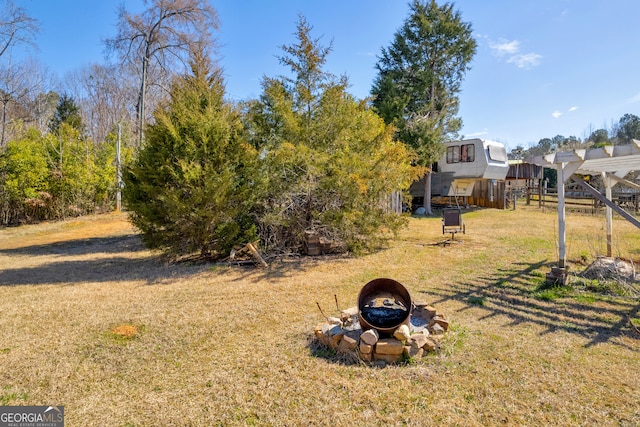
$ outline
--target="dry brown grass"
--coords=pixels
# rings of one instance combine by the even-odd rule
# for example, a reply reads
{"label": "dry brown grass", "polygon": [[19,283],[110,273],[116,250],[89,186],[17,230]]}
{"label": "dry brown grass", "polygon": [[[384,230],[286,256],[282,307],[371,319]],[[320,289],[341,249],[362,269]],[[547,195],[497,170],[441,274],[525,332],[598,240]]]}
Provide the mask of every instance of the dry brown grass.
{"label": "dry brown grass", "polygon": [[[552,300],[538,299],[536,292],[556,258],[556,215],[523,206],[516,211],[481,210],[464,214],[468,234],[459,237],[462,243],[443,246],[439,218],[412,219],[409,228],[388,248],[362,258],[336,257],[301,258],[284,261],[265,269],[206,265],[170,264],[143,248],[123,215],[98,216],[72,221],[0,230],[0,403],[7,405],[65,405],[67,426],[358,425],[570,425],[640,426],[640,338],[628,321],[640,319],[638,299],[577,292]],[[432,303],[452,321],[452,330],[439,353],[408,365],[377,369],[332,359],[308,344],[314,325],[322,320],[316,301],[328,312],[335,306],[334,293],[342,306],[355,305],[358,292],[365,283],[376,277],[392,277],[405,285],[414,297]],[[568,258],[578,261],[604,252],[604,219],[570,215],[568,226]],[[637,261],[640,256],[640,233],[625,221],[615,221],[614,247],[619,255]],[[133,326],[137,333],[125,340],[113,333],[121,325]]]}

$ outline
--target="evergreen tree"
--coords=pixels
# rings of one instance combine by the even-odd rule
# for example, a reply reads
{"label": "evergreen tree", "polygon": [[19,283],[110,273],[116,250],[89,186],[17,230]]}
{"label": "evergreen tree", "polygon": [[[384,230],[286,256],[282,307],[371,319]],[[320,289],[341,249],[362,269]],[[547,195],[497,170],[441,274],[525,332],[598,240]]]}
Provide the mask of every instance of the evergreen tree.
{"label": "evergreen tree", "polygon": [[248,104],[247,125],[253,145],[259,149],[262,160],[261,174],[267,181],[260,219],[261,238],[273,250],[296,250],[302,248],[305,232],[311,231],[332,239],[343,241],[350,250],[366,250],[382,242],[386,238],[385,231],[395,231],[405,222],[403,217],[386,211],[382,201],[394,191],[409,187],[412,177],[409,154],[405,146],[392,140],[393,132],[364,102],[359,102],[346,92],[347,78],[338,78],[322,70],[331,47],[322,47],[317,39],[310,38],[311,28],[304,18],[300,17],[296,33],[297,43],[282,47],[284,54],[279,61],[291,69],[291,77],[264,78],[261,98]]}
{"label": "evergreen tree", "polygon": [[[376,65],[378,73],[372,89],[374,109],[384,118],[385,122],[396,126],[398,138],[416,151],[419,165],[428,168],[441,157],[443,150],[442,142],[457,138],[463,121],[456,116],[459,106],[458,96],[462,80],[476,51],[476,43],[472,36],[471,25],[463,22],[460,13],[454,10],[453,4],[446,3],[439,7],[435,0],[413,0],[410,6],[410,15],[394,36],[394,40],[388,48],[384,47]],[[425,207],[430,214],[430,179],[426,179],[425,189]]]}
{"label": "evergreen tree", "polygon": [[65,94],[63,94],[58,101],[55,113],[49,122],[49,130],[53,133],[57,133],[62,123],[66,123],[73,128],[79,131],[81,134],[84,133],[84,126],[82,122],[82,119],[79,108],[72,97]]}
{"label": "evergreen tree", "polygon": [[616,135],[618,139],[620,144],[627,144],[631,143],[631,140],[634,139],[640,140],[640,117],[632,114],[624,114],[619,121],[618,126],[617,134]]}
{"label": "evergreen tree", "polygon": [[202,50],[193,50],[191,61],[191,74],[175,79],[170,91],[171,101],[155,112],[155,123],[147,128],[145,143],[137,159],[124,173],[125,189],[123,196],[132,221],[143,233],[143,241],[149,248],[157,248],[175,256],[197,252],[204,256],[217,257],[227,253],[234,244],[252,241],[256,236],[251,216],[257,183],[255,171],[256,151],[246,143],[239,112],[223,100],[224,86],[220,70],[214,69]]}

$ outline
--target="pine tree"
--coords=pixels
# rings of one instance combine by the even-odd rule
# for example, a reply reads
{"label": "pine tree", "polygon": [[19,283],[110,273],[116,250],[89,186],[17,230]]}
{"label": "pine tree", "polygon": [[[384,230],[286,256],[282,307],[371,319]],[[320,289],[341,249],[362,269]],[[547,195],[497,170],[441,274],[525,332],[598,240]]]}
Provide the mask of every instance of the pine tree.
{"label": "pine tree", "polygon": [[191,74],[178,78],[171,87],[171,101],[155,112],[155,124],[148,126],[145,143],[133,165],[124,173],[125,190],[123,195],[132,221],[143,233],[143,240],[148,247],[163,249],[167,254],[182,255],[198,252],[203,256],[218,257],[227,253],[234,244],[251,242],[256,236],[251,216],[258,181],[255,175],[256,152],[246,142],[239,112],[224,101],[224,85],[219,68],[212,71],[211,63],[201,50],[193,50],[191,62]]}
{"label": "pine tree", "polygon": [[71,96],[64,94],[59,98],[55,113],[49,122],[49,130],[53,133],[57,133],[62,123],[66,123],[73,128],[77,130],[81,133],[84,133],[84,127],[79,108]]}
{"label": "pine tree", "polygon": [[[451,2],[440,6],[434,0],[412,0],[410,15],[394,36],[394,40],[388,48],[384,49],[376,65],[378,72],[372,91],[374,108],[386,122],[397,127],[397,137],[415,150],[419,164],[428,168],[442,156],[444,141],[457,138],[462,125],[461,119],[456,116],[459,105],[458,95],[462,80],[476,49],[470,24],[463,22],[460,13],[454,10],[454,6]],[[428,179],[425,194],[425,207],[430,212],[430,187]]]}

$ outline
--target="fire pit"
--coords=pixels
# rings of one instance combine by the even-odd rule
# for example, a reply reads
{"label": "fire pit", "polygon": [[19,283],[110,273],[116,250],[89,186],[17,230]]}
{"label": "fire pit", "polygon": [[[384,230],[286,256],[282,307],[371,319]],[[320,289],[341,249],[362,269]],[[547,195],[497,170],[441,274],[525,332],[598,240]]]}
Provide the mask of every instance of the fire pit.
{"label": "fire pit", "polygon": [[326,317],[326,323],[317,325],[314,331],[315,338],[319,344],[330,347],[340,354],[353,356],[360,361],[382,363],[395,363],[405,358],[420,357],[431,351],[435,351],[448,330],[449,324],[444,315],[423,301],[412,301],[410,294],[404,286],[395,280],[387,278],[379,278],[371,281],[364,286],[359,293],[356,306],[342,311],[339,317]]}
{"label": "fire pit", "polygon": [[400,325],[409,323],[412,305],[410,294],[404,286],[395,280],[386,278],[380,278],[371,281],[364,286],[359,293],[358,300],[359,320],[362,330],[375,329],[383,336],[391,336]]}

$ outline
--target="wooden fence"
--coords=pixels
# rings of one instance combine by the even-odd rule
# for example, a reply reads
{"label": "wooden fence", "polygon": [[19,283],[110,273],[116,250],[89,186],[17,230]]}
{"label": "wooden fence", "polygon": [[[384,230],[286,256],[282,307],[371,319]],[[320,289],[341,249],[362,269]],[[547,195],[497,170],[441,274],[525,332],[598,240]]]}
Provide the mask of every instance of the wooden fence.
{"label": "wooden fence", "polygon": [[[567,190],[565,194],[565,208],[567,212],[585,213],[587,214],[596,215],[604,212],[606,207],[603,203],[584,192]],[[548,209],[557,210],[558,199],[557,188],[548,188],[542,191],[538,188],[534,188],[528,187],[526,193],[527,205],[537,203],[544,210]],[[628,212],[640,213],[639,207],[640,193],[618,192],[613,191],[612,194],[612,201],[624,209]]]}

